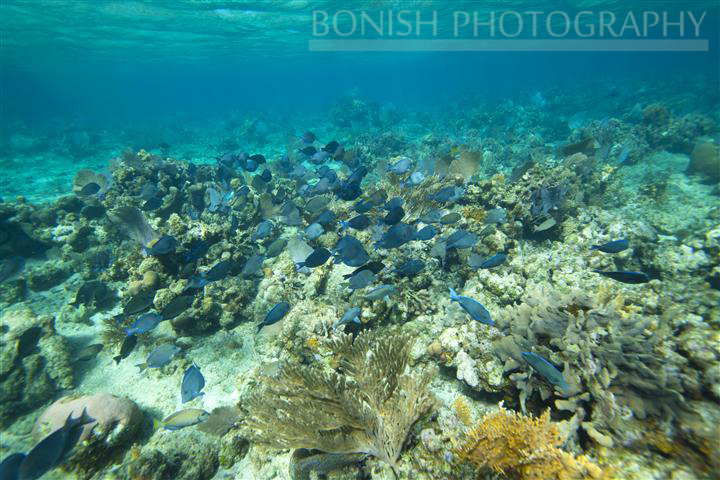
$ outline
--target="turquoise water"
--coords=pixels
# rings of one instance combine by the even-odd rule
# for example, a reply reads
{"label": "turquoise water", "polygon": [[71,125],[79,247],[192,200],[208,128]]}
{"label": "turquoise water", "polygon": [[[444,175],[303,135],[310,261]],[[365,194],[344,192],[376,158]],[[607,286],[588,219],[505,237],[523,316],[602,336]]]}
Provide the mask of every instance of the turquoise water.
{"label": "turquoise water", "polygon": [[[716,1],[505,2],[493,6],[471,1],[33,1],[0,1],[0,435],[1,478],[307,478],[311,471],[333,478],[492,478],[493,470],[514,478],[716,478],[720,453],[720,200],[720,7]],[[550,423],[523,430],[503,414],[540,417],[547,410]],[[64,420],[79,417],[83,410],[98,422],[84,433]],[[586,455],[586,460],[558,460],[561,455]],[[494,36],[485,23],[495,13]]]}

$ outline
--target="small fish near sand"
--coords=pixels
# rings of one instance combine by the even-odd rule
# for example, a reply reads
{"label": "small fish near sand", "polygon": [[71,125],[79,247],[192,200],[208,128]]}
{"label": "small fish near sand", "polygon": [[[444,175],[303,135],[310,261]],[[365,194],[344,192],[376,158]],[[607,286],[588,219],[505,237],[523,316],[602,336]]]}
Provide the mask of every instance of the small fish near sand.
{"label": "small fish near sand", "polygon": [[263,321],[257,326],[257,332],[259,332],[263,327],[271,325],[278,322],[289,312],[290,308],[290,304],[287,302],[279,302],[274,306],[270,309]]}
{"label": "small fish near sand", "polygon": [[175,412],[164,419],[160,424],[166,430],[174,431],[203,422],[210,414],[204,410],[195,408],[188,408]]}
{"label": "small fish near sand", "polygon": [[451,288],[449,288],[451,301],[455,301],[459,303],[462,308],[475,320],[481,323],[493,326],[496,324],[485,307],[477,301],[469,297],[459,295]]}
{"label": "small fish near sand", "polygon": [[91,344],[81,349],[77,354],[75,358],[75,361],[87,362],[93,359],[103,350],[104,346],[103,344]]}
{"label": "small fish near sand", "polygon": [[146,362],[136,365],[140,370],[141,372],[148,368],[161,368],[169,363],[177,353],[181,351],[180,347],[170,343],[162,344],[154,349],[147,358]]}
{"label": "small fish near sand", "polygon": [[521,352],[521,354],[528,364],[549,382],[563,390],[568,390],[569,387],[562,373],[551,363],[543,357],[533,352]]}
{"label": "small fish near sand", "polygon": [[202,391],[205,385],[205,381],[204,377],[200,371],[200,369],[194,362],[184,373],[181,384],[181,399],[182,403],[186,403],[205,394]]}
{"label": "small fish near sand", "polygon": [[623,251],[629,248],[629,239],[620,239],[603,244],[590,247],[590,250],[595,250],[600,251],[606,253],[618,253]]}
{"label": "small fish near sand", "polygon": [[119,364],[121,360],[127,358],[131,354],[135,347],[137,343],[137,335],[127,335],[123,341],[120,350],[119,354],[112,359],[117,363],[115,364]]}
{"label": "small fish near sand", "polygon": [[642,272],[626,271],[610,271],[592,270],[594,272],[622,283],[631,284],[642,284],[651,281],[648,275]]}

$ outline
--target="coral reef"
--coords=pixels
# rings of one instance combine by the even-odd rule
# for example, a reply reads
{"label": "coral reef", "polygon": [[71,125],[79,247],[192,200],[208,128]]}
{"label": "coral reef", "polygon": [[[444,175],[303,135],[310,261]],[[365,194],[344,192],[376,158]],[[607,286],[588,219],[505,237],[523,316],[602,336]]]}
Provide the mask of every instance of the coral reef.
{"label": "coral reef", "polygon": [[0,424],[6,426],[24,413],[38,407],[52,398],[60,390],[73,388],[74,378],[68,347],[64,338],[56,332],[54,318],[47,315],[36,316],[28,307],[4,311],[0,320]]}
{"label": "coral reef", "polygon": [[396,472],[402,447],[414,423],[433,408],[433,398],[426,388],[432,373],[406,374],[411,339],[406,335],[362,333],[353,341],[352,336],[344,334],[331,338],[328,344],[342,373],[297,365],[284,365],[277,377],[264,378],[266,389],[247,400],[248,414],[245,419],[245,427],[250,437],[281,447],[314,449],[329,453],[360,453],[369,454],[385,462]]}
{"label": "coral reef", "polygon": [[477,425],[467,432],[467,437],[454,450],[460,460],[472,463],[479,469],[486,468],[494,470],[508,478],[527,479],[554,479],[558,480],[611,478],[608,473],[583,456],[576,457],[560,449],[563,439],[558,428],[551,422],[548,410],[537,419],[506,410],[501,406],[499,410],[482,418]]}

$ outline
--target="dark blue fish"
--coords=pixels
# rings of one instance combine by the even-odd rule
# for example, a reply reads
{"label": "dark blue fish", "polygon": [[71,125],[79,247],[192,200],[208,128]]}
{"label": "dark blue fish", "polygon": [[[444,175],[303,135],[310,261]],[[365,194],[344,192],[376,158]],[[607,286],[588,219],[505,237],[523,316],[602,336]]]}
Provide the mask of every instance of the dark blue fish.
{"label": "dark blue fish", "polygon": [[331,140],[326,146],[322,148],[322,150],[327,152],[333,156],[340,145],[336,140]]}
{"label": "dark blue fish", "polygon": [[317,154],[317,149],[313,146],[309,146],[302,149],[299,149],[300,152],[307,156],[313,156],[316,152]]}
{"label": "dark blue fish", "polygon": [[186,403],[200,396],[205,395],[202,391],[205,385],[205,380],[198,366],[194,362],[184,373],[181,384],[181,399],[182,403]]}
{"label": "dark blue fish", "polygon": [[131,335],[142,334],[150,331],[157,327],[163,319],[157,312],[149,312],[141,315],[134,321],[130,328],[126,329],[127,335]]}
{"label": "dark blue fish", "polygon": [[464,194],[464,190],[462,188],[453,186],[443,188],[434,194],[428,195],[428,199],[432,200],[439,203],[445,203],[454,202],[461,198]]}
{"label": "dark blue fish", "polygon": [[419,219],[422,223],[430,224],[439,222],[442,215],[441,210],[437,209],[433,209],[423,214]]}
{"label": "dark blue fish", "polygon": [[321,247],[312,252],[304,261],[297,264],[298,269],[303,267],[314,268],[325,264],[332,254],[327,248],[323,248]]}
{"label": "dark blue fish", "polygon": [[271,182],[272,178],[272,174],[269,169],[266,169],[260,174],[260,178],[266,183],[267,183]]}
{"label": "dark blue fish", "polygon": [[484,269],[488,269],[496,267],[502,264],[506,261],[507,257],[506,253],[497,253],[480,264],[479,268]]}
{"label": "dark blue fish", "polygon": [[620,282],[630,284],[639,284],[646,283],[650,281],[648,275],[642,272],[622,271],[607,271],[593,270],[593,272],[597,273]]}
{"label": "dark blue fish", "polygon": [[129,335],[125,337],[121,346],[119,354],[112,359],[119,365],[120,361],[130,355],[137,343],[137,336],[133,335]]}
{"label": "dark blue fish", "polygon": [[459,295],[451,288],[449,288],[451,301],[457,301],[464,310],[476,321],[489,325],[495,325],[494,321],[491,317],[489,313],[482,304],[471,298]]}
{"label": "dark blue fish", "polygon": [[282,238],[278,238],[269,245],[264,255],[268,258],[273,258],[279,255],[284,250],[287,245],[287,240]]}
{"label": "dark blue fish", "polygon": [[258,254],[254,254],[247,260],[241,272],[241,276],[244,278],[249,278],[253,276],[259,272],[262,268],[265,257]]}
{"label": "dark blue fish", "polygon": [[194,297],[191,295],[181,295],[172,299],[162,310],[160,314],[164,320],[169,320],[178,316],[184,312],[191,307],[194,301]]}
{"label": "dark blue fish", "polygon": [[360,318],[362,311],[360,307],[352,307],[347,310],[342,317],[333,327],[334,328],[350,323],[354,323],[359,324],[361,323]]}
{"label": "dark blue fish", "polygon": [[143,203],[143,204],[140,208],[144,211],[152,211],[156,210],[162,206],[163,200],[159,197],[152,197]]}
{"label": "dark blue fish", "polygon": [[438,232],[437,228],[432,225],[427,225],[421,229],[416,233],[415,238],[416,240],[425,241],[432,239]]}
{"label": "dark blue fish", "polygon": [[384,233],[379,241],[374,246],[387,249],[397,248],[414,239],[416,234],[415,228],[411,225],[401,222],[389,228],[387,232]]}
{"label": "dark blue fish", "polygon": [[385,268],[385,266],[382,262],[378,261],[373,261],[367,263],[362,266],[357,268],[352,272],[348,274],[343,275],[343,278],[347,279],[360,272],[364,270],[370,270],[373,274],[377,274]]}
{"label": "dark blue fish", "polygon": [[172,343],[166,343],[158,346],[148,355],[146,362],[136,365],[142,372],[147,368],[161,368],[169,363],[177,353],[181,351],[181,349]]}
{"label": "dark blue fish", "polygon": [[204,277],[207,282],[212,282],[220,280],[226,277],[229,273],[234,263],[228,260],[224,260],[217,263],[204,274]]}
{"label": "dark blue fish", "polygon": [[162,235],[158,240],[151,244],[144,247],[145,252],[149,255],[153,256],[157,256],[164,255],[174,252],[178,244],[178,243],[175,237],[167,235]]}
{"label": "dark blue fish", "polygon": [[249,172],[253,172],[256,171],[259,165],[256,161],[252,159],[249,159],[245,162],[244,169]]}
{"label": "dark blue fish", "polygon": [[305,235],[308,240],[313,240],[317,238],[325,232],[324,228],[318,223],[311,223],[304,231]]}
{"label": "dark blue fish", "polygon": [[369,261],[369,256],[361,242],[356,238],[350,235],[346,235],[339,240],[335,248],[335,252],[340,258],[341,262],[348,266],[357,267],[363,265]]}
{"label": "dark blue fish", "polygon": [[394,225],[401,221],[405,214],[404,210],[400,205],[395,207],[391,208],[384,218],[384,223],[387,225]]}
{"label": "dark blue fish", "polygon": [[350,227],[356,230],[363,230],[367,228],[370,224],[370,219],[366,215],[362,214],[354,217],[348,221],[339,222],[342,228],[346,228]]}
{"label": "dark blue fish", "polygon": [[597,250],[606,253],[618,253],[623,251],[629,248],[629,239],[621,239],[613,241],[600,245],[592,246],[589,250]]}
{"label": "dark blue fish", "polygon": [[19,480],[34,480],[41,477],[64,461],[77,443],[82,432],[82,426],[95,420],[88,416],[84,409],[82,413],[77,419],[72,419],[72,413],[68,416],[63,426],[48,435],[32,448],[22,460],[17,471]]}
{"label": "dark blue fish", "polygon": [[397,287],[394,285],[384,284],[375,288],[366,294],[363,298],[370,301],[380,300],[395,294],[397,291]]}
{"label": "dark blue fish", "polygon": [[521,352],[522,357],[543,377],[552,384],[563,390],[568,390],[569,387],[562,373],[551,363],[543,357],[533,352]]}
{"label": "dark blue fish", "polygon": [[375,205],[371,202],[366,200],[360,200],[353,206],[353,210],[359,214],[363,214],[369,212],[374,206]]}
{"label": "dark blue fish", "polygon": [[273,222],[269,220],[266,220],[258,224],[254,233],[251,238],[253,241],[267,237],[271,234],[274,226]]}
{"label": "dark blue fish", "polygon": [[405,277],[411,277],[418,274],[425,268],[425,264],[422,260],[416,259],[412,259],[402,264],[392,271],[399,275]]}
{"label": "dark blue fish", "polygon": [[313,219],[311,223],[317,223],[327,227],[332,225],[335,221],[336,215],[333,211],[329,210],[324,210]]}
{"label": "dark blue fish", "polygon": [[20,466],[26,455],[23,453],[12,453],[3,459],[0,463],[0,480],[19,480],[19,470]]}
{"label": "dark blue fish", "polygon": [[368,173],[368,169],[363,164],[353,171],[349,177],[347,178],[346,183],[351,184],[357,184],[359,185],[362,180]]}
{"label": "dark blue fish", "polygon": [[348,285],[348,289],[355,290],[363,288],[371,284],[375,279],[375,274],[370,270],[361,270],[356,273],[352,274],[349,278]]}
{"label": "dark blue fish", "polygon": [[478,239],[477,235],[463,230],[457,230],[446,239],[446,246],[449,250],[449,248],[463,249],[471,248],[477,243]]}
{"label": "dark blue fish", "polygon": [[302,139],[305,144],[310,144],[314,142],[317,138],[315,134],[313,132],[307,131],[309,132],[305,132],[302,136]]}
{"label": "dark blue fish", "polygon": [[337,194],[338,198],[347,201],[351,201],[357,199],[362,193],[359,182],[355,183],[344,182],[341,187]]}
{"label": "dark blue fish", "polygon": [[402,207],[404,205],[404,201],[402,197],[394,197],[390,199],[385,203],[384,208],[388,211],[398,207]]}
{"label": "dark blue fish", "polygon": [[280,302],[271,308],[262,322],[258,325],[257,329],[258,333],[264,326],[268,326],[278,322],[289,312],[290,308],[290,304],[287,302]]}
{"label": "dark blue fish", "polygon": [[182,254],[183,262],[188,263],[193,262],[200,259],[205,256],[205,255],[211,247],[203,240],[193,240],[188,248],[188,251]]}

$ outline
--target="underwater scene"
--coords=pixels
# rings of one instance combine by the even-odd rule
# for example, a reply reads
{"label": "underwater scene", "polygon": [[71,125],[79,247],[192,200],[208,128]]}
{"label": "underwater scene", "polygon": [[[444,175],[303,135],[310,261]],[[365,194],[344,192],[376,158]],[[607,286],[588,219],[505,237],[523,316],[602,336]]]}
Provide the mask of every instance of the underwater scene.
{"label": "underwater scene", "polygon": [[717,0],[504,2],[420,0],[167,0],[1,0],[0,16],[0,480],[225,480],[720,479],[720,5]]}

